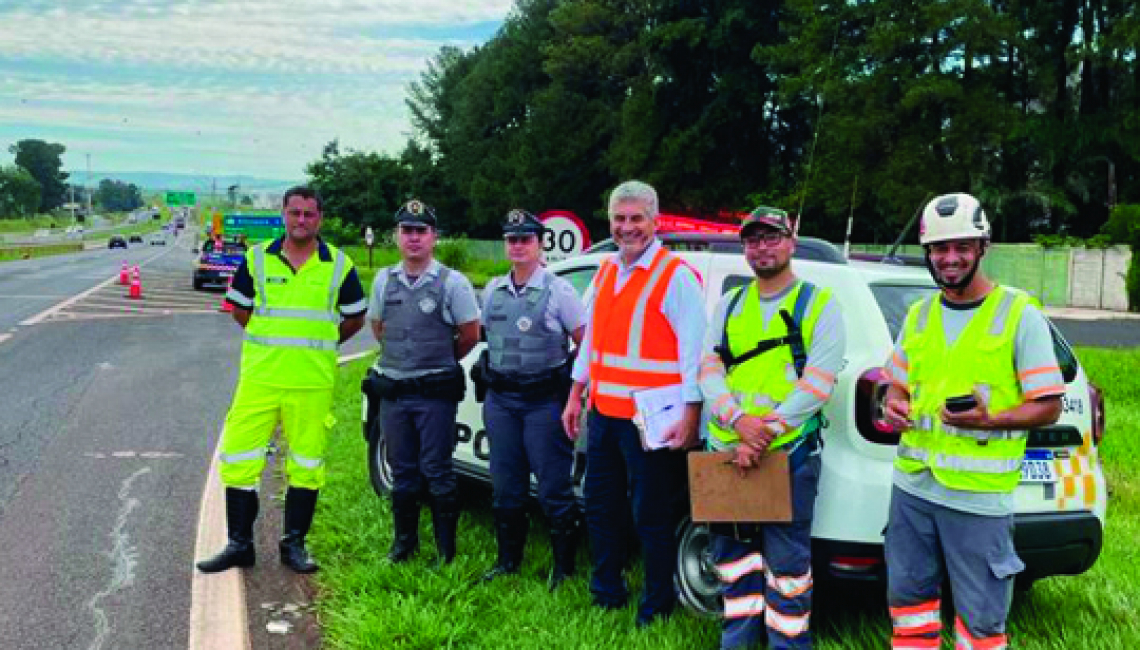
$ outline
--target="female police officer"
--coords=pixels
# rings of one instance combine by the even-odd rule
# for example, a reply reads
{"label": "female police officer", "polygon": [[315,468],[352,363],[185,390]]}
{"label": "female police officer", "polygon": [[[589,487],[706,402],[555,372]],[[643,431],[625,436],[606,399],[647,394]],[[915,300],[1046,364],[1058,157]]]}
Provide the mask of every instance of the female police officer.
{"label": "female police officer", "polygon": [[552,590],[574,571],[575,540],[580,518],[572,484],[573,444],[563,433],[560,417],[569,384],[568,362],[569,340],[580,343],[585,325],[585,308],[572,285],[541,267],[541,236],[545,230],[540,220],[522,210],[511,210],[503,226],[507,256],[513,265],[510,274],[493,279],[484,290],[483,299],[488,354],[479,366],[488,389],[484,407],[484,422],[491,440],[490,459],[498,556],[494,567],[484,575],[485,581],[520,571],[528,524],[525,508],[531,471],[537,479],[539,501],[549,522],[554,564],[550,585]]}

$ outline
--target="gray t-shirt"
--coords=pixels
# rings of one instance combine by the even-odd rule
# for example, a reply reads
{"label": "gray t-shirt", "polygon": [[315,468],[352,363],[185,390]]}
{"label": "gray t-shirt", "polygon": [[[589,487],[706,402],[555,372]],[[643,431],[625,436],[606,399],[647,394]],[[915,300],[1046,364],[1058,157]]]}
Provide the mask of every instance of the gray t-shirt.
{"label": "gray t-shirt", "polygon": [[[1025,308],[1015,338],[1014,359],[1022,392],[1027,400],[1064,394],[1065,386],[1054,350],[1052,336],[1047,320],[1038,309],[1030,305]],[[1015,512],[1015,498],[1013,493],[987,493],[958,490],[942,485],[929,470],[910,474],[895,469],[893,484],[912,495],[952,509],[985,516],[1005,516]],[[939,300],[932,308],[940,310],[945,339],[948,345],[953,344],[980,308],[981,302],[961,305]],[[909,361],[903,348],[905,329],[900,333],[891,357],[884,368],[893,382],[907,386]]]}
{"label": "gray t-shirt", "polygon": [[[444,286],[443,302],[441,314],[445,323],[452,325],[462,325],[478,319],[480,314],[479,307],[473,287],[470,281],[458,271],[451,268]],[[384,295],[393,267],[386,267],[376,274],[373,284],[367,314],[369,320],[378,321],[382,312]],[[408,287],[413,289],[425,283],[433,281],[441,272],[443,265],[434,259],[425,272],[412,281],[405,271],[402,263],[397,267],[395,277]],[[373,368],[392,379],[407,379],[423,376],[437,371],[409,371],[405,372],[389,369],[380,370],[378,358]]]}
{"label": "gray t-shirt", "polygon": [[[846,333],[842,313],[836,300],[832,299],[823,306],[808,347],[804,374],[790,394],[774,411],[790,429],[800,426],[823,407],[832,394],[837,374],[842,366],[846,348]],[[744,413],[736,398],[728,388],[725,366],[714,348],[720,344],[728,314],[727,309],[735,292],[728,292],[719,300],[705,335],[700,376],[700,384],[707,408],[708,417],[724,428],[730,428]],[[801,283],[797,280],[773,296],[759,296],[759,303],[764,315],[765,324],[778,317],[782,300]],[[743,310],[745,299],[738,300],[731,315],[737,315]],[[818,289],[812,301],[820,300],[822,290]]]}

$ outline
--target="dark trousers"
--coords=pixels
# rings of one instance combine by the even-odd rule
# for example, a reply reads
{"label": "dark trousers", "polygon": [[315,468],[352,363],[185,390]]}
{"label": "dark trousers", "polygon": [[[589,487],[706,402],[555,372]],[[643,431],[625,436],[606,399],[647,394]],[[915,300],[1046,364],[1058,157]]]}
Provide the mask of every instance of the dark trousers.
{"label": "dark trousers", "polygon": [[629,596],[622,575],[629,553],[630,517],[641,544],[645,577],[645,589],[639,605],[638,623],[649,623],[654,617],[670,614],[676,602],[674,579],[678,543],[677,528],[684,510],[686,472],[685,453],[665,450],[648,452],[643,449],[636,427],[627,419],[612,418],[591,410],[588,421],[587,467],[584,485],[585,508],[593,566],[590,587],[595,603],[604,606],[621,606]]}
{"label": "dark trousers", "polygon": [[483,410],[484,425],[491,439],[490,466],[493,490],[493,507],[497,509],[520,509],[525,507],[530,485],[530,475],[532,471],[537,481],[539,501],[549,521],[556,521],[571,513],[575,504],[572,482],[573,443],[565,433],[560,418],[564,401],[561,395],[537,400],[527,400],[517,395],[490,390],[487,395]]}
{"label": "dark trousers", "polygon": [[388,444],[388,460],[393,473],[393,492],[418,495],[426,484],[430,496],[437,497],[453,494],[457,488],[457,480],[452,461],[456,441],[455,432],[457,405],[454,401],[411,396],[405,396],[394,399],[383,399],[380,408],[381,425]]}

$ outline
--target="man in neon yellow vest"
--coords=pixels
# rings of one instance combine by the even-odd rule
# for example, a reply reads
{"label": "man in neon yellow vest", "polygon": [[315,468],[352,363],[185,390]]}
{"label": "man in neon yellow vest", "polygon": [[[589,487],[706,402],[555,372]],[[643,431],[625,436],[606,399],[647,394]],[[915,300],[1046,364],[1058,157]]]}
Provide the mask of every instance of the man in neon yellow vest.
{"label": "man in neon yellow vest", "polygon": [[1059,417],[1064,386],[1047,321],[1024,292],[994,284],[978,269],[990,239],[990,226],[980,203],[968,194],[950,194],[934,198],[923,210],[920,235],[929,270],[942,291],[912,305],[886,370],[892,381],[885,400],[884,419],[903,434],[897,452],[885,547],[894,648],[938,648],[941,630],[941,586],[947,573],[954,596],[956,648],[998,650],[1008,647],[1005,627],[1016,574],[1025,568],[1012,545],[1014,490],[1018,484],[1029,429],[1054,423]]}
{"label": "man in neon yellow vest", "polygon": [[768,648],[811,648],[809,625],[813,581],[810,550],[812,517],[821,467],[820,411],[830,397],[843,362],[846,338],[842,313],[830,292],[798,279],[790,266],[796,240],[793,222],[784,211],[761,206],[744,219],[741,231],[745,256],[755,276],[752,281],[725,294],[716,307],[706,335],[699,382],[710,416],[708,445],[714,450],[735,449],[735,463],[745,470],[753,466],[761,453],[788,454],[794,520],[786,524],[713,525],[712,555],[724,587],[725,615],[720,648],[745,648],[767,639]]}
{"label": "man in neon yellow vest", "polygon": [[289,485],[286,498],[282,536],[279,547],[281,562],[298,573],[313,573],[318,567],[307,554],[304,541],[312,521],[318,493],[325,481],[324,457],[333,420],[331,410],[338,346],[362,328],[366,306],[364,292],[350,258],[318,237],[322,217],[320,196],[307,187],[293,187],[282,197],[286,235],[248,250],[225,298],[234,307],[233,317],[244,330],[240,378],[220,443],[220,474],[226,489],[228,544],[217,556],[196,564],[200,572],[211,573],[254,565],[253,525],[259,509],[256,489],[266,461],[266,446],[279,422],[287,444],[286,467]]}

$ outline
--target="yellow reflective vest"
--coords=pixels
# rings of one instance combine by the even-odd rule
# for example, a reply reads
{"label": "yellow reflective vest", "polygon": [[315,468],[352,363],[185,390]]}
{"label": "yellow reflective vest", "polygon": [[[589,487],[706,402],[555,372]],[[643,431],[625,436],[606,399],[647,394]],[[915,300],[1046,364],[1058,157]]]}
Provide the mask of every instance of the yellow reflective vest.
{"label": "yellow reflective vest", "polygon": [[256,291],[251,317],[245,329],[242,353],[241,380],[276,386],[302,388],[331,388],[335,381],[340,316],[337,303],[340,288],[353,264],[339,249],[325,243],[332,260],[322,260],[318,249],[296,273],[279,256],[265,252],[270,242],[253,246],[246,254],[246,260]]}
{"label": "yellow reflective vest", "polygon": [[903,472],[914,473],[929,469],[937,481],[949,488],[975,492],[1008,493],[1018,485],[1027,439],[1027,431],[990,431],[966,429],[945,425],[938,415],[947,398],[977,392],[990,412],[1001,412],[1019,406],[1023,400],[1014,357],[1016,335],[1022,315],[1030,300],[1023,292],[998,285],[986,298],[952,346],[945,341],[940,295],[934,295],[912,306],[905,321],[903,345],[909,364],[908,374],[913,428],[903,433],[894,465]]}
{"label": "yellow reflective vest", "polygon": [[[732,356],[739,357],[754,349],[759,342],[786,337],[790,331],[778,311],[785,311],[799,322],[805,354],[810,348],[816,324],[825,306],[832,298],[830,291],[816,287],[801,281],[782,300],[778,310],[766,324],[755,281],[737,289],[744,296],[730,298],[724,325],[724,340]],[[726,383],[745,415],[762,416],[774,412],[792,392],[799,377],[794,363],[792,347],[785,344],[772,348],[728,369]],[[805,423],[782,434],[773,440],[770,449],[778,449],[798,440],[811,427],[818,427],[818,418],[809,418]],[[722,427],[710,418],[709,431],[719,442],[729,445],[738,443],[741,437],[734,429]],[[742,299],[743,303],[738,313],[734,315],[735,303]]]}

